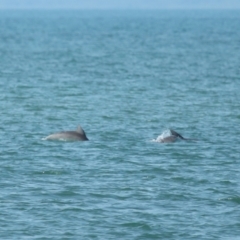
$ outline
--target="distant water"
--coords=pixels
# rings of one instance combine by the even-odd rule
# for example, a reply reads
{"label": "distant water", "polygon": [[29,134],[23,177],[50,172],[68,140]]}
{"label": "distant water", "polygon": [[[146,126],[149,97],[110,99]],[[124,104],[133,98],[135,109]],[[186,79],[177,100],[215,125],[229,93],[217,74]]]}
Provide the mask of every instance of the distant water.
{"label": "distant water", "polygon": [[[0,11],[0,18],[0,167],[0,207],[0,239],[169,239],[215,239],[240,239],[240,146],[240,11],[59,11]],[[50,142],[41,140],[51,133],[63,130],[74,130],[79,123],[85,130],[90,142]],[[189,138],[198,138],[198,142],[179,142],[172,144],[162,144],[150,141],[169,127]]]}

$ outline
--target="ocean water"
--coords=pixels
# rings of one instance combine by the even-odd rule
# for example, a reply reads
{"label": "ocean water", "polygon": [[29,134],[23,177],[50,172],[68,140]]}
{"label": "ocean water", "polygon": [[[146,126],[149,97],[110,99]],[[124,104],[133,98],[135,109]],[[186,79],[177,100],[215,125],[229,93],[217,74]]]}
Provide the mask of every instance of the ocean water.
{"label": "ocean water", "polygon": [[[0,13],[0,152],[0,239],[173,239],[205,239],[240,239],[240,96],[240,11],[63,11],[1,11]],[[75,130],[80,123],[91,141],[84,142],[44,141],[43,138],[52,133],[63,130]],[[180,141],[170,144],[162,144],[151,141],[169,127],[189,138],[198,138],[197,142]]]}

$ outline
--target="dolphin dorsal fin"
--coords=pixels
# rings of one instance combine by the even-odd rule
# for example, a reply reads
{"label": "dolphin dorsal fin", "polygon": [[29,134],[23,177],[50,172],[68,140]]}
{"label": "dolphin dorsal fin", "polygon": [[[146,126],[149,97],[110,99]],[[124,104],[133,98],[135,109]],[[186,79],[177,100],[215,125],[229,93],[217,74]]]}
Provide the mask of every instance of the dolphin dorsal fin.
{"label": "dolphin dorsal fin", "polygon": [[76,131],[77,132],[81,134],[85,134],[83,130],[79,124]]}
{"label": "dolphin dorsal fin", "polygon": [[82,140],[89,140],[86,135],[84,131],[81,127],[79,124],[76,130],[77,133],[81,135]]}
{"label": "dolphin dorsal fin", "polygon": [[171,134],[182,139],[185,139],[181,136],[183,135],[181,135],[175,131],[171,129],[170,130]]}

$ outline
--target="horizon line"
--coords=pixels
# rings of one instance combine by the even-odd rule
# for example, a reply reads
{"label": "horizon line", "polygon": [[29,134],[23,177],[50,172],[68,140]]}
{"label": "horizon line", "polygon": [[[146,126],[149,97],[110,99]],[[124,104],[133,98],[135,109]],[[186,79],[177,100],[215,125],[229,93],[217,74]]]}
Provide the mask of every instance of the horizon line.
{"label": "horizon line", "polygon": [[117,10],[121,11],[128,10],[240,10],[240,7],[164,7],[154,8],[148,7],[150,8],[138,7],[118,7],[114,8],[110,7],[102,7],[104,8],[99,7],[93,8],[95,7],[0,7],[0,10]]}

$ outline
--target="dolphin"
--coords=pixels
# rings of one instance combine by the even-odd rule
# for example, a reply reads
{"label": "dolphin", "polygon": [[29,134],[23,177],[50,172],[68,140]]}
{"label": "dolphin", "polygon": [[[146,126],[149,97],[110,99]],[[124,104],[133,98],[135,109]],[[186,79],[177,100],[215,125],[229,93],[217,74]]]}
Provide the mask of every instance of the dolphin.
{"label": "dolphin", "polygon": [[84,131],[81,127],[80,124],[76,130],[77,131],[63,131],[51,134],[52,135],[47,136],[44,140],[54,140],[71,141],[85,141],[89,140],[86,135]]}
{"label": "dolphin", "polygon": [[[152,141],[163,143],[171,143],[177,141],[179,139],[187,141],[197,141],[197,139],[184,138],[184,137],[175,131],[171,129],[168,129],[170,130],[165,132],[164,132],[154,140]],[[166,132],[169,134],[167,135],[166,136]]]}

